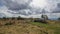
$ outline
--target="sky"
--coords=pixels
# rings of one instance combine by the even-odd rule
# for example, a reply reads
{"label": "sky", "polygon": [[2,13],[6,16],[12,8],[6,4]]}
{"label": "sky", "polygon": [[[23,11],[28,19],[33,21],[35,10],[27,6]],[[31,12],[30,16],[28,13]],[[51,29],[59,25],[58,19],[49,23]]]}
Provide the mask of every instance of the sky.
{"label": "sky", "polygon": [[3,16],[8,17],[15,17],[19,16],[26,17],[37,17],[38,19],[37,15],[40,17],[41,14],[43,13],[47,15],[48,15],[48,17],[52,18],[50,17],[55,18],[60,17],[60,0],[0,0],[0,17],[5,17]]}

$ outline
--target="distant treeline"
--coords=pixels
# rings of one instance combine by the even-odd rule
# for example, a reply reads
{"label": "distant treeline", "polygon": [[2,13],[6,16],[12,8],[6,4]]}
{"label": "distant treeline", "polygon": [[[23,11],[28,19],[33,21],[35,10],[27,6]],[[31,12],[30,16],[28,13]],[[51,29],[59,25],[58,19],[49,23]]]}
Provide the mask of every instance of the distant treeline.
{"label": "distant treeline", "polygon": [[4,17],[0,18],[1,19],[10,19],[14,20],[15,19],[20,20],[21,18],[21,20],[26,19],[19,16],[17,17]]}

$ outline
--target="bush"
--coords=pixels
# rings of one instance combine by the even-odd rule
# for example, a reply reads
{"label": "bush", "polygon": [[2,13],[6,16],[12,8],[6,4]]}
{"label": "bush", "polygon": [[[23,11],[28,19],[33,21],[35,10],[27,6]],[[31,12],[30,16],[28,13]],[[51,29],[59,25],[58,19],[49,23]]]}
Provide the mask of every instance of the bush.
{"label": "bush", "polygon": [[38,19],[33,21],[36,22],[47,23],[47,21],[46,20],[42,20]]}
{"label": "bush", "polygon": [[6,17],[3,17],[3,19],[6,19]]}
{"label": "bush", "polygon": [[16,19],[14,18],[16,17],[12,17],[12,20]]}
{"label": "bush", "polygon": [[23,18],[19,16],[18,16],[17,20],[24,20],[24,18]]}
{"label": "bush", "polygon": [[10,23],[6,23],[5,25],[12,25],[14,23],[8,22]]}
{"label": "bush", "polygon": [[6,19],[6,17],[4,17],[1,19],[5,21]]}

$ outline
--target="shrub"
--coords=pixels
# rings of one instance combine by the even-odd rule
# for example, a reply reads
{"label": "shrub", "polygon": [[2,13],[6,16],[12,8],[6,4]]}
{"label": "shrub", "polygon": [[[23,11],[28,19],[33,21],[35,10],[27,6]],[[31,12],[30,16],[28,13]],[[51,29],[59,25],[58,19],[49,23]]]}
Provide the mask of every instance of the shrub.
{"label": "shrub", "polygon": [[14,18],[16,17],[12,17],[12,20],[16,19]]}
{"label": "shrub", "polygon": [[14,23],[8,22],[10,23],[6,23],[5,25],[12,25]]}
{"label": "shrub", "polygon": [[33,21],[36,22],[47,23],[47,21],[45,20],[38,19]]}
{"label": "shrub", "polygon": [[4,21],[6,18],[7,17],[3,17]]}
{"label": "shrub", "polygon": [[24,18],[23,18],[19,16],[18,16],[17,20],[24,20]]}

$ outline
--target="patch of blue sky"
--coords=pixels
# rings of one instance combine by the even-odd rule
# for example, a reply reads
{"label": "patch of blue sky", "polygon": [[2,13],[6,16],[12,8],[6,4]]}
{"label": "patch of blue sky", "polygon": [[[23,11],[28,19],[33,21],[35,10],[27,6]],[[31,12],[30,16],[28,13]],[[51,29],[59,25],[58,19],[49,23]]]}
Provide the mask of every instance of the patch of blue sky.
{"label": "patch of blue sky", "polygon": [[3,4],[0,0],[0,8],[1,6],[2,8]]}

